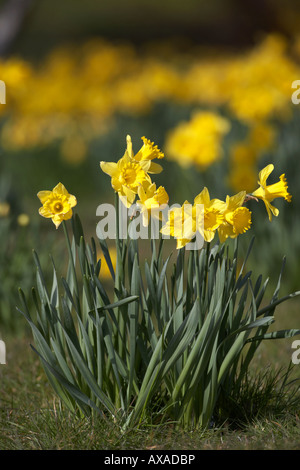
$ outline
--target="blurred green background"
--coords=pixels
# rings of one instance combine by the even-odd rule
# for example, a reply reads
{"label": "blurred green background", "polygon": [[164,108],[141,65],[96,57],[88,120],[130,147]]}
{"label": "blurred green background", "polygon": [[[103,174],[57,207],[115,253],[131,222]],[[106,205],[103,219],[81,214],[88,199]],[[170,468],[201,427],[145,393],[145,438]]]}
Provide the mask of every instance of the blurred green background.
{"label": "blurred green background", "polygon": [[[0,322],[13,328],[20,320],[14,309],[19,285],[28,290],[35,281],[31,250],[35,247],[47,267],[49,253],[54,252],[59,260],[63,253],[62,230],[55,231],[53,223],[38,216],[39,201],[36,196],[39,190],[53,188],[60,180],[78,200],[77,210],[89,235],[95,236],[96,208],[100,203],[114,201],[109,178],[100,171],[99,160],[116,161],[124,154],[127,133],[131,135],[135,152],[142,146],[141,136],[146,136],[164,151],[163,172],[155,177],[155,183],[165,185],[171,204],[193,199],[206,184],[212,196],[223,198],[242,189],[256,190],[258,171],[270,162],[276,166],[269,183],[276,182],[282,173],[286,174],[293,202],[275,200],[281,214],[270,223],[263,204],[248,203],[253,215],[252,229],[240,238],[244,251],[253,235],[257,236],[254,251],[248,263],[255,273],[262,273],[276,282],[283,255],[287,256],[284,284],[286,290],[299,290],[300,232],[300,190],[298,182],[300,167],[299,107],[291,102],[292,81],[300,79],[300,10],[296,1],[289,1],[187,0],[183,2],[171,0],[113,0],[109,2],[86,0],[46,0],[32,1],[2,0],[0,4],[0,79],[6,83],[6,104],[0,104],[0,219],[1,255]],[[193,116],[201,116],[197,124]]]}

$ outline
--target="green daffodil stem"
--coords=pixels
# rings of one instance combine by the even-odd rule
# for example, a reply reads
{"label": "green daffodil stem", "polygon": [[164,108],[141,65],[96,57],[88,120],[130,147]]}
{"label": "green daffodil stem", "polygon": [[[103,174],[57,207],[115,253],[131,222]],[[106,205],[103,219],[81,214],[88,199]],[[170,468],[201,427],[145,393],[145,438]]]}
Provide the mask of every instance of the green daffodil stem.
{"label": "green daffodil stem", "polygon": [[209,260],[210,252],[210,247],[211,243],[210,242],[206,242],[206,250],[205,267],[203,285],[203,290],[202,295],[203,295],[202,299],[204,303],[205,298],[207,281],[208,271]]}
{"label": "green daffodil stem", "polygon": [[123,275],[122,249],[121,245],[120,234],[120,218],[119,203],[120,203],[118,194],[116,191],[115,196],[115,200],[116,222],[116,250],[117,254],[116,269],[116,277],[115,281],[116,283],[115,287],[120,291],[121,291]]}
{"label": "green daffodil stem", "polygon": [[[123,294],[123,290],[125,283],[124,277],[123,254],[123,241],[120,237],[120,212],[119,207],[120,201],[117,191],[115,194],[116,226],[116,249],[117,255],[116,266],[115,287],[117,299],[115,300],[121,300]],[[124,319],[122,313],[122,307],[118,307],[116,312],[117,316],[120,334],[118,337],[118,350],[120,357],[124,358],[125,352],[124,348],[125,346],[123,341],[125,330],[125,324]]]}
{"label": "green daffodil stem", "polygon": [[70,262],[70,267],[72,274],[73,282],[75,293],[75,297],[76,305],[78,313],[79,315],[81,312],[81,310],[79,298],[79,290],[75,266],[75,261],[73,255],[70,241],[66,224],[66,221],[63,220],[62,223],[63,228],[68,250]]}

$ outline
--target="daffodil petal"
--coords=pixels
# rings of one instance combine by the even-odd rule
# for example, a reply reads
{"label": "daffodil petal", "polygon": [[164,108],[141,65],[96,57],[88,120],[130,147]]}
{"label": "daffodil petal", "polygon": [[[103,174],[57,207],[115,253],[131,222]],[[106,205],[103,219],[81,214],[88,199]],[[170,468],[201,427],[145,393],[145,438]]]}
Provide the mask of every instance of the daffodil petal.
{"label": "daffodil petal", "polygon": [[68,220],[72,217],[73,213],[71,208],[69,211],[64,214],[62,214],[63,221],[64,220]]}
{"label": "daffodil petal", "polygon": [[52,191],[44,190],[43,191],[39,191],[37,194],[37,196],[40,200],[41,203],[44,204],[52,193]]}
{"label": "daffodil petal", "polygon": [[260,185],[260,187],[253,192],[252,191],[252,196],[254,197],[263,199],[265,195],[265,191]]}
{"label": "daffodil petal", "polygon": [[54,215],[56,216],[52,217],[52,221],[54,224],[56,228],[57,229],[63,220],[64,220],[62,216],[58,214],[59,215]]}
{"label": "daffodil petal", "polygon": [[190,242],[191,242],[191,239],[185,239],[187,238],[179,239],[178,237],[176,245],[176,249],[180,249],[182,248]]}
{"label": "daffodil petal", "polygon": [[207,188],[208,187],[204,187],[202,191],[196,196],[194,200],[194,204],[200,204],[209,205],[210,201],[210,197],[209,192]]}
{"label": "daffodil petal", "polygon": [[65,187],[62,183],[59,183],[54,187],[52,192],[58,194],[66,196],[69,196],[69,194]]}
{"label": "daffodil petal", "polygon": [[227,199],[227,210],[232,211],[241,206],[244,202],[246,195],[246,191],[242,191],[237,194],[228,198]]}
{"label": "daffodil petal", "polygon": [[207,242],[211,242],[213,239],[215,235],[215,231],[205,230],[204,231],[204,240]]}
{"label": "daffodil petal", "polygon": [[266,181],[270,174],[274,169],[274,165],[273,164],[269,164],[263,169],[259,172],[259,183],[261,186],[265,186],[266,185]]}
{"label": "daffodil petal", "polygon": [[279,214],[279,210],[272,205],[271,204],[270,202],[264,199],[265,206],[268,214],[269,220],[270,221],[272,221],[272,214],[277,217]]}
{"label": "daffodil petal", "polygon": [[40,208],[39,209],[39,214],[44,217],[47,218],[51,218],[53,215],[53,213],[47,208],[43,206]]}
{"label": "daffodil petal", "polygon": [[151,161],[149,160],[142,160],[144,161],[140,161],[139,164],[143,171],[148,172],[149,172],[150,167],[151,163]]}
{"label": "daffodil petal", "polygon": [[113,162],[107,162],[101,161],[100,164],[102,171],[112,177],[116,175],[118,171],[118,167],[117,163]]}
{"label": "daffodil petal", "polygon": [[128,154],[130,158],[133,158],[134,157],[133,152],[131,136],[129,135],[127,135],[126,139],[127,145],[127,149],[126,149]]}
{"label": "daffodil petal", "polygon": [[154,162],[151,162],[150,166],[148,170],[149,173],[154,174],[158,174],[162,172],[163,168],[161,165]]}
{"label": "daffodil petal", "polygon": [[77,205],[77,200],[75,196],[73,195],[69,195],[68,202],[71,208]]}
{"label": "daffodil petal", "polygon": [[132,204],[132,202],[128,200],[129,199],[125,196],[119,193],[118,194],[118,195],[120,199],[124,206],[127,206],[125,207],[130,208]]}
{"label": "daffodil petal", "polygon": [[227,223],[220,225],[219,229],[218,227],[218,232],[219,238],[221,243],[224,243],[228,237],[232,237],[234,235],[233,228],[230,224],[225,224]]}

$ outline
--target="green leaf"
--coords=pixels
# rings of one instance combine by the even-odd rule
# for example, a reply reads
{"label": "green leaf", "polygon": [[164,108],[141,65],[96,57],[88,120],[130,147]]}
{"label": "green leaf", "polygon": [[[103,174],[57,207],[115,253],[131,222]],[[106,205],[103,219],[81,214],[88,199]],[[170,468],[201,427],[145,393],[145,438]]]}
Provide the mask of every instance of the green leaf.
{"label": "green leaf", "polygon": [[103,392],[99,387],[94,377],[84,361],[81,353],[77,350],[68,334],[66,332],[66,339],[72,355],[72,359],[76,364],[83,378],[86,382],[88,386],[93,393],[111,414],[115,415],[115,409],[113,404]]}
{"label": "green leaf", "polygon": [[274,301],[267,306],[261,309],[257,312],[257,316],[260,316],[268,312],[273,311],[276,306],[286,301],[299,295],[300,295],[300,291],[296,291],[296,292],[289,294],[275,301]]}
{"label": "green leaf", "polygon": [[[57,379],[56,382],[62,385],[67,391],[75,400],[80,408],[81,408],[85,415],[89,416],[90,412],[90,409],[95,409],[99,414],[103,414],[101,410],[94,404],[90,398],[85,395],[79,388],[72,383],[67,380],[63,375],[58,372],[56,368],[51,365],[31,344],[31,347],[36,353],[40,358],[45,367],[45,370],[49,370],[50,373]],[[57,393],[66,403],[70,408],[70,405],[66,397],[64,398],[63,393]]]}
{"label": "green leaf", "polygon": [[281,330],[267,333],[262,335],[256,336],[253,337],[248,339],[247,342],[253,342],[259,340],[280,339],[284,338],[288,338],[299,335],[300,334],[300,330],[298,329],[284,329],[286,330]]}
{"label": "green leaf", "polygon": [[269,325],[274,322],[274,317],[264,317],[266,318],[259,319],[247,324],[240,328],[236,332],[232,332],[230,336],[234,335],[237,337],[223,360],[219,371],[218,378],[218,382],[221,383],[224,378],[225,373],[227,372],[242,349],[246,343],[247,336],[252,329],[257,328],[263,326]]}
{"label": "green leaf", "polygon": [[[139,296],[137,295],[133,295],[126,298],[120,300],[111,304],[105,305],[101,307],[98,307],[97,310],[99,313],[105,310],[114,309],[114,308],[118,308],[121,306],[126,305],[139,299]],[[89,312],[92,313],[92,312],[93,311]]]}
{"label": "green leaf", "polygon": [[[127,392],[127,400],[129,403],[131,395],[133,384],[136,374],[135,365],[136,367],[136,357],[137,337],[139,333],[138,326],[139,302],[131,302],[128,308],[129,326],[129,372]],[[139,279],[140,281],[139,274],[138,259],[136,254],[134,261],[132,269],[131,288],[131,293],[134,293],[139,299],[139,295],[140,286]]]}

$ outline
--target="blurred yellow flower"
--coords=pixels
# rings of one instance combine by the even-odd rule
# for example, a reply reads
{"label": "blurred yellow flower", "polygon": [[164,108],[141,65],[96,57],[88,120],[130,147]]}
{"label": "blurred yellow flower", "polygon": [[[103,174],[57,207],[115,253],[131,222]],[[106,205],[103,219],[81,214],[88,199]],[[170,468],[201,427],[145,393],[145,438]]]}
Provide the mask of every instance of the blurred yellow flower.
{"label": "blurred yellow flower", "polygon": [[[256,150],[263,150],[271,145],[273,137],[268,122],[273,117],[285,118],[291,116],[291,84],[300,73],[297,57],[291,56],[285,40],[281,36],[269,35],[252,48],[239,54],[222,51],[191,50],[191,54],[180,53],[175,45],[166,51],[161,43],[155,53],[146,48],[142,54],[131,44],[113,44],[101,38],[87,41],[81,45],[55,48],[39,66],[15,57],[0,60],[1,78],[7,85],[7,105],[0,107],[0,113],[6,117],[1,133],[2,145],[9,149],[45,146],[52,142],[63,141],[61,149],[67,161],[80,163],[85,157],[85,148],[91,140],[110,129],[118,112],[136,116],[148,113],[156,103],[168,102],[217,108],[230,113],[234,120],[238,119],[252,128],[248,139]],[[198,165],[203,170],[222,156],[221,139],[227,131],[215,132],[210,118],[206,115],[201,123],[185,126],[180,124],[177,135],[170,138],[168,154],[173,158],[178,159],[182,165]],[[83,138],[76,151],[71,148],[76,146],[67,137],[78,133]],[[153,163],[149,172],[160,167]]]}
{"label": "blurred yellow flower", "polygon": [[255,163],[257,159],[257,152],[256,148],[252,145],[245,141],[246,142],[235,142],[232,146],[230,150],[230,156],[232,164],[245,164],[247,165]]}
{"label": "blurred yellow flower", "polygon": [[292,197],[288,192],[288,186],[287,181],[284,174],[281,175],[278,182],[267,186],[267,179],[272,171],[274,170],[274,164],[270,164],[260,171],[258,185],[259,183],[259,188],[252,193],[252,197],[253,196],[264,201],[270,222],[272,219],[272,214],[277,217],[280,211],[270,203],[276,198],[283,197],[286,201],[290,202]]}
{"label": "blurred yellow flower", "polygon": [[85,140],[80,136],[76,135],[72,135],[65,138],[61,144],[61,154],[63,159],[67,162],[73,165],[78,165],[84,161],[87,156],[87,146]]}
{"label": "blurred yellow flower", "polygon": [[10,211],[10,206],[8,202],[4,201],[5,202],[0,202],[0,217],[5,217],[9,215]]}
{"label": "blurred yellow flower", "polygon": [[37,195],[43,205],[39,210],[40,215],[46,218],[51,218],[57,229],[63,220],[67,220],[71,218],[73,213],[72,209],[77,203],[76,196],[69,194],[65,187],[62,183],[58,183],[52,191],[44,190],[39,192]]}
{"label": "blurred yellow flower", "polygon": [[252,125],[253,124],[267,120],[276,116],[285,119],[285,117],[290,115],[291,108],[290,103],[291,99],[291,84],[299,72],[298,66],[287,54],[286,42],[284,38],[276,35],[269,35],[255,47],[247,53],[236,59],[231,61],[228,68],[228,81],[231,82],[231,86],[228,90],[228,106],[238,119]]}
{"label": "blurred yellow flower", "polygon": [[[102,252],[98,253],[97,260],[101,259],[100,277],[101,279],[106,280],[111,280],[112,276],[110,270],[104,257]],[[109,248],[109,253],[113,269],[115,270],[116,268],[117,256],[117,252],[114,246]]]}
{"label": "blurred yellow flower", "polygon": [[17,58],[12,57],[6,60],[2,59],[0,61],[1,74],[1,78],[5,83],[7,87],[7,91],[12,98],[20,97],[23,92],[26,92],[27,83],[31,78],[33,71],[29,63],[24,60]]}
{"label": "blurred yellow flower", "polygon": [[221,210],[224,217],[224,221],[218,229],[218,233],[221,244],[229,237],[232,238],[236,238],[240,234],[244,233],[250,228],[251,224],[251,213],[249,209],[242,206],[245,200],[246,195],[246,191],[242,191],[237,194],[233,196],[227,196],[226,201],[223,205]]}
{"label": "blurred yellow flower", "polygon": [[20,213],[17,218],[17,222],[19,226],[24,227],[28,225],[30,221],[30,220],[29,216],[25,213]]}
{"label": "blurred yellow flower", "polygon": [[247,163],[243,164],[242,163],[233,165],[229,172],[228,177],[228,183],[231,188],[235,191],[239,191],[244,190],[247,192],[251,192],[256,183],[257,179],[257,173],[256,166]]}
{"label": "blurred yellow flower", "polygon": [[165,145],[165,150],[169,157],[177,160],[181,166],[187,166],[195,165],[202,169],[205,169],[221,157],[223,153],[222,144],[222,138],[230,131],[230,124],[228,120],[213,112],[204,111],[195,112],[190,121],[181,123],[168,133]]}
{"label": "blurred yellow flower", "polygon": [[248,139],[253,147],[260,151],[264,151],[269,149],[273,146],[275,139],[276,135],[276,131],[274,127],[270,124],[266,122],[256,122],[251,128],[249,134]]}
{"label": "blurred yellow flower", "polygon": [[141,85],[146,95],[152,101],[159,101],[168,99],[172,100],[174,95],[178,93],[182,87],[182,83],[177,68],[172,64],[168,64],[166,61],[154,59],[152,56],[149,60],[146,56],[143,62],[143,68],[141,71]]}

